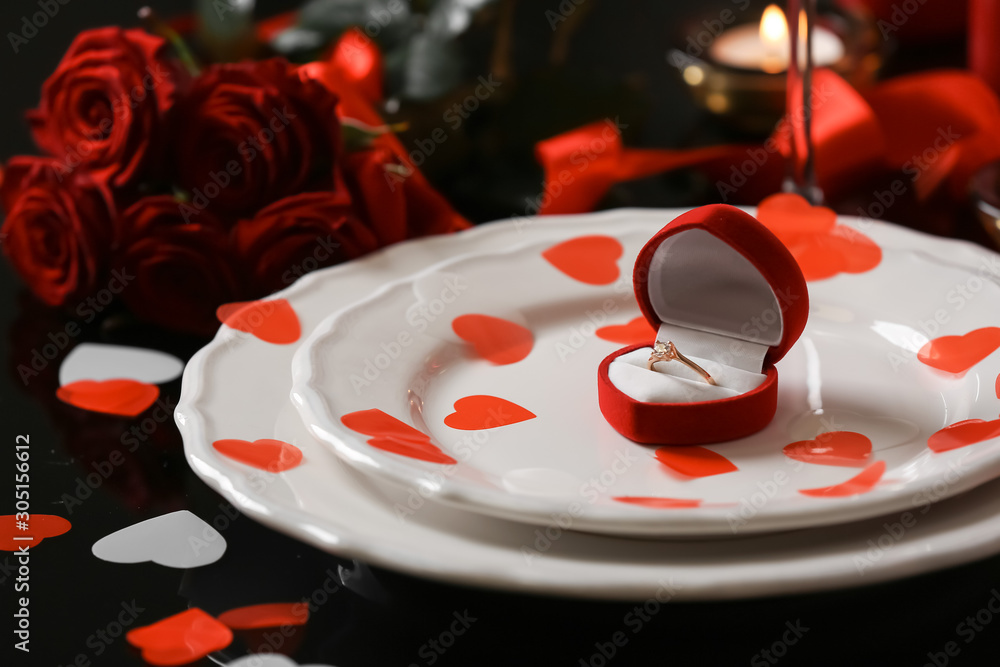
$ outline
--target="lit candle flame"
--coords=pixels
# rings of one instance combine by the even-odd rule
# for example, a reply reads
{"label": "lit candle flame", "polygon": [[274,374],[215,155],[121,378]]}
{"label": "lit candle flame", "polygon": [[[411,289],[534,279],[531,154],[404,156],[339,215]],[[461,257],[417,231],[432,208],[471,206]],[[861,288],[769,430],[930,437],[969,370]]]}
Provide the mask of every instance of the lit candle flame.
{"label": "lit candle flame", "polygon": [[764,11],[759,25],[759,35],[765,50],[765,56],[761,65],[765,72],[772,73],[783,71],[787,67],[789,42],[787,21],[781,7],[771,3]]}
{"label": "lit candle flame", "polygon": [[775,4],[771,4],[764,11],[760,22],[759,33],[762,41],[766,46],[780,48],[788,43],[788,29],[786,19],[784,14],[780,7]]}

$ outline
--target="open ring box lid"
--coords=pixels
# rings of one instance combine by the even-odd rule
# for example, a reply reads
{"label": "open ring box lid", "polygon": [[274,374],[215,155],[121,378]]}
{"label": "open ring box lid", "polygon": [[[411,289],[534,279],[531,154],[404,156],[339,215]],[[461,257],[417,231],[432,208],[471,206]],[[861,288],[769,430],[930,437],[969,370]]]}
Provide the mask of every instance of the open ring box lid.
{"label": "open ring box lid", "polygon": [[654,235],[638,254],[633,275],[634,290],[643,315],[657,332],[656,341],[672,341],[680,352],[710,373],[720,386],[713,386],[679,361],[659,362],[652,372],[645,367],[654,341],[621,349],[604,359],[598,370],[599,404],[605,419],[623,436],[641,443],[669,445],[704,444],[738,439],[763,429],[774,416],[777,404],[777,371],[774,364],[783,357],[799,337],[809,316],[807,285],[798,264],[778,238],[752,216],[730,205],[702,206],[682,214]]}

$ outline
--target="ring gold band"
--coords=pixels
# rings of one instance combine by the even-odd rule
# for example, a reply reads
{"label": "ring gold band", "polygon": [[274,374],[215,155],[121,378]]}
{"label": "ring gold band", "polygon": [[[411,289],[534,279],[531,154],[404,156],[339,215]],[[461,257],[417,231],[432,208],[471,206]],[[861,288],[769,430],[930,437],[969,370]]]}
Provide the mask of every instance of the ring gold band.
{"label": "ring gold band", "polygon": [[697,364],[679,352],[676,347],[671,341],[663,342],[657,340],[654,344],[651,354],[647,363],[647,369],[653,371],[656,363],[663,361],[678,361],[684,364],[703,377],[704,380],[710,385],[717,386],[717,384],[710,374]]}

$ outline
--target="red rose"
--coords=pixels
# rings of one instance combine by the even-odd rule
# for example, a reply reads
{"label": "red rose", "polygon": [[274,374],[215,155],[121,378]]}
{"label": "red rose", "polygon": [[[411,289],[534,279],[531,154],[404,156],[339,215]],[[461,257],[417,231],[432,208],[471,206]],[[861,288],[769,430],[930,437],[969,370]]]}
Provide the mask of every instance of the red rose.
{"label": "red rose", "polygon": [[110,27],[81,32],[63,57],[56,70],[43,84],[39,108],[28,113],[33,135],[38,146],[60,160],[62,174],[82,164],[115,186],[124,186],[134,183],[146,167],[155,166],[160,160],[158,139],[164,135],[165,115],[172,102],[176,87],[177,70],[164,55],[167,45],[164,40],[141,31]]}
{"label": "red rose", "polygon": [[123,236],[122,249],[112,262],[112,268],[117,268],[129,281],[121,296],[132,312],[141,319],[170,329],[203,335],[211,334],[219,327],[214,313],[218,305],[242,298],[229,245],[228,234],[221,223],[205,211],[195,223],[184,223],[179,202],[167,194],[142,198],[125,211],[122,220]]}
{"label": "red rose", "polygon": [[420,172],[403,167],[391,150],[382,146],[346,154],[341,163],[344,178],[355,202],[355,208],[376,234],[381,245],[391,244],[404,239],[457,231],[468,227],[469,223],[449,205],[447,201],[434,189]]}
{"label": "red rose", "polygon": [[43,158],[16,157],[12,159],[4,171],[0,192],[0,202],[7,213],[1,232],[5,237],[2,246],[10,262],[34,294],[50,306],[65,305],[92,292],[106,264],[105,259],[113,237],[114,207],[104,186],[91,180],[84,173],[64,180],[58,175],[55,161]]}
{"label": "red rose", "polygon": [[195,80],[190,91],[177,103],[174,159],[181,184],[190,192],[193,209],[199,211],[209,208],[216,213],[248,214],[282,197],[298,193],[313,186],[326,188],[332,184],[332,167],[339,140],[339,123],[335,114],[336,96],[318,82],[300,77],[297,67],[277,58],[264,61],[212,66]]}
{"label": "red rose", "polygon": [[263,209],[253,218],[239,222],[233,231],[237,250],[260,295],[272,292],[287,286],[300,276],[315,269],[336,264],[370,252],[378,247],[378,242],[373,232],[357,218],[345,193],[311,192],[284,198]]}

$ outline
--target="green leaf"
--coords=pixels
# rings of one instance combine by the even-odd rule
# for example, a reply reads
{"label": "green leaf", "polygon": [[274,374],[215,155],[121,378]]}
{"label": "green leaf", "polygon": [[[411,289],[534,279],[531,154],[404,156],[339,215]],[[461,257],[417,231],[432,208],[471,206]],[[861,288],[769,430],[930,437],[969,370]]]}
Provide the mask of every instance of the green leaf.
{"label": "green leaf", "polygon": [[389,125],[371,126],[355,119],[346,118],[341,121],[341,136],[344,142],[344,146],[348,153],[369,148],[377,137],[390,132],[397,132],[406,130],[408,126],[404,123]]}
{"label": "green leaf", "polygon": [[200,36],[216,61],[232,61],[247,57],[252,51],[254,40],[254,12],[256,0],[195,0],[195,10],[198,21]]}

